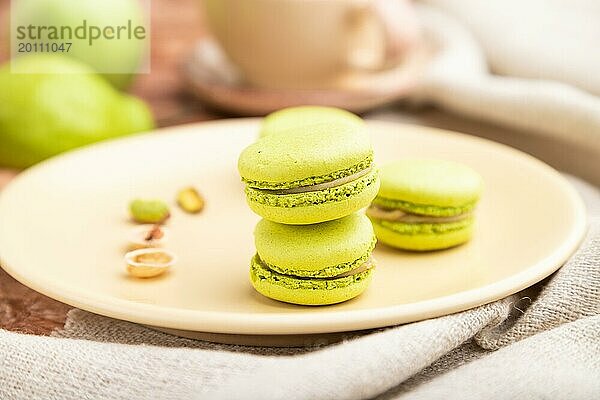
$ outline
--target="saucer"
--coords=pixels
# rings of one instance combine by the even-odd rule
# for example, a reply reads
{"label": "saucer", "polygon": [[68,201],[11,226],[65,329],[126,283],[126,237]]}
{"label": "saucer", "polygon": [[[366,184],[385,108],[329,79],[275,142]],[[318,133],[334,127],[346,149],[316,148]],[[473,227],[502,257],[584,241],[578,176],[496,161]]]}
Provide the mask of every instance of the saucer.
{"label": "saucer", "polygon": [[199,41],[189,59],[182,68],[191,92],[205,103],[222,110],[245,116],[265,115],[281,108],[307,104],[339,107],[357,113],[363,113],[405,97],[417,85],[424,70],[433,53],[433,46],[425,41],[406,54],[401,63],[384,71],[377,72],[355,71],[344,73],[326,89],[313,88],[301,89],[269,89],[253,86],[245,82],[237,69],[229,61],[217,43],[211,38],[207,37]]}

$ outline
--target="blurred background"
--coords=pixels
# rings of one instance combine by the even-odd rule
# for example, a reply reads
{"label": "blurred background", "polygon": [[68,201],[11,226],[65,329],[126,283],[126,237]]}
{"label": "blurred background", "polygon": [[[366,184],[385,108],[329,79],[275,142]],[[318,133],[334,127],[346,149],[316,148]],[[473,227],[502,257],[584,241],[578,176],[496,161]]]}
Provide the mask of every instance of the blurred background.
{"label": "blurred background", "polygon": [[[149,16],[137,0],[83,1],[14,0],[12,6],[23,5],[25,17],[55,24],[69,24],[81,9],[97,16],[97,25],[113,23],[119,19],[145,19],[150,25],[150,73],[136,74],[144,50],[131,45],[117,52],[94,49],[86,54],[73,54],[78,60],[72,63],[37,54],[23,54],[18,68],[26,70],[41,65],[49,71],[68,69],[71,73],[15,74],[10,72],[9,0],[0,0],[0,167],[0,179],[5,182],[18,171],[55,154],[96,141],[166,126],[237,116],[259,116],[282,107],[301,104],[325,104],[348,109],[368,118],[392,120],[457,130],[512,145],[537,156],[557,168],[600,184],[597,156],[600,149],[600,56],[596,46],[600,37],[600,3],[592,0],[559,1],[387,0],[344,1],[334,0],[152,0]],[[94,74],[100,62],[116,63],[128,61],[132,74]]]}
{"label": "blurred background", "polygon": [[[151,27],[151,72],[147,74],[140,74],[135,77],[127,91],[143,99],[147,102],[160,125],[165,126],[180,123],[199,121],[217,117],[219,114],[210,114],[188,94],[180,71],[182,62],[194,47],[198,40],[206,34],[205,24],[203,23],[199,5],[197,0],[151,0]],[[9,30],[4,26],[8,21],[11,0],[0,0],[0,14],[2,18],[0,25],[5,27],[0,30],[0,60],[3,64],[10,59],[10,49],[8,36]],[[171,123],[170,118],[177,119]],[[97,2],[102,5],[102,0]]]}

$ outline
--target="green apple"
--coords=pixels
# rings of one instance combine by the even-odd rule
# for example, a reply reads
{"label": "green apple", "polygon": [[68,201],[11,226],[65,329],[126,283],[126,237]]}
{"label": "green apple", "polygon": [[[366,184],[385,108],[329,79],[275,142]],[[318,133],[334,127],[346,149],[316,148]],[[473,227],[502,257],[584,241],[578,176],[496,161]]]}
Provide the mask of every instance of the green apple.
{"label": "green apple", "polygon": [[12,61],[20,72],[37,71],[42,65],[47,74],[12,73],[8,63],[0,68],[0,165],[17,168],[24,168],[64,151],[102,140],[151,129],[154,125],[151,113],[145,103],[134,97],[122,94],[115,89],[102,77],[96,74],[87,66],[69,57],[48,54],[24,56]]}
{"label": "green apple", "polygon": [[[85,22],[86,28],[93,26],[100,30],[108,27],[113,37],[109,40],[103,36],[95,40],[90,45],[89,38],[77,38],[74,32],[69,39],[40,40],[42,42],[59,44],[67,42],[71,43],[69,50],[66,54],[88,64],[98,72],[104,74],[105,78],[116,87],[122,89],[128,86],[142,61],[142,57],[147,54],[149,39],[141,40],[127,35],[127,31],[121,31],[119,38],[115,37],[115,29],[121,26],[143,27],[145,31],[145,37],[149,36],[144,14],[140,0],[20,0],[12,3],[12,12],[14,25],[11,30],[12,35],[16,35],[17,26],[52,27],[59,29],[67,27],[74,31]],[[41,42],[27,37],[23,42]],[[45,29],[42,34],[44,38],[48,38],[49,31]],[[38,32],[34,29],[30,32],[35,37]]]}

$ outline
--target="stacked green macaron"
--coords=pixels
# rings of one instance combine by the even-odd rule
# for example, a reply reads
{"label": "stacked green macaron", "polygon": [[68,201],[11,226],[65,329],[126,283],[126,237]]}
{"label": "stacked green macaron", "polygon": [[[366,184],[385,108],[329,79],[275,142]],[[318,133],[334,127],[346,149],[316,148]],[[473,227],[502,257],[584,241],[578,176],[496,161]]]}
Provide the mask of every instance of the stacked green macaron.
{"label": "stacked green macaron", "polygon": [[276,223],[262,219],[255,228],[255,242],[257,253],[252,260],[250,274],[252,284],[258,292],[270,298],[285,302],[306,305],[322,305],[338,303],[351,299],[362,293],[370,283],[374,264],[371,256],[376,240],[370,220],[363,214],[355,213],[343,218],[318,224],[297,226]]}
{"label": "stacked green macaron", "polygon": [[306,305],[324,305],[342,302],[357,296],[365,290],[370,281],[374,264],[371,256],[376,240],[369,218],[357,211],[368,206],[375,197],[379,188],[378,172],[373,165],[373,149],[361,118],[342,110],[308,106],[282,110],[267,117],[263,125],[261,138],[241,152],[237,167],[244,183],[247,202],[254,212],[264,218],[255,228],[255,241],[257,252],[251,262],[250,275],[252,284],[258,292],[270,298],[290,303]]}
{"label": "stacked green macaron", "polygon": [[383,166],[380,171],[381,187],[377,196],[366,213],[372,221],[378,239],[385,244],[402,249],[419,251],[436,250],[452,247],[466,242],[471,238],[474,224],[474,210],[482,190],[482,181],[480,176],[469,167],[451,161],[420,159],[406,159]]}
{"label": "stacked green macaron", "polygon": [[379,187],[378,173],[373,164],[373,151],[369,136],[363,128],[337,123],[322,123],[296,128],[291,128],[284,134],[266,136],[246,148],[240,156],[238,166],[243,181],[246,185],[245,192],[249,206],[257,214],[266,219],[276,222],[288,224],[312,224],[340,218],[367,206],[376,195]]}

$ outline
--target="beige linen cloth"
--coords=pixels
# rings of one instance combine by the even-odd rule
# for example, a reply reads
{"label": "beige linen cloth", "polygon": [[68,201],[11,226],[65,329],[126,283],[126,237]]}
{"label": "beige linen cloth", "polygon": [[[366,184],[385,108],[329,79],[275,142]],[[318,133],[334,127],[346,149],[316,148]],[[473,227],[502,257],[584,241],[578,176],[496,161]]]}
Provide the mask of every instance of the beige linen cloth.
{"label": "beige linen cloth", "polygon": [[432,102],[457,113],[542,135],[585,144],[600,152],[600,64],[600,1],[593,0],[421,0],[418,5],[426,36],[441,49],[427,72],[420,92],[413,97],[423,101]]}
{"label": "beige linen cloth", "polygon": [[[47,338],[0,331],[0,399],[369,399],[426,399],[449,398],[474,399],[600,399],[600,195],[597,189],[571,178],[586,201],[591,229],[581,247],[557,273],[532,288],[494,303],[453,315],[376,331],[352,340],[322,348],[300,349],[253,348],[212,344],[173,337],[137,325],[90,314],[80,310],[71,310],[64,329]],[[499,14],[483,15],[478,3],[501,5],[497,2],[466,1],[473,15],[455,7],[456,1],[431,1],[432,6],[419,8],[428,32],[442,45],[441,55],[434,61],[419,95],[420,100],[431,101],[458,112],[514,127],[531,129],[538,135],[560,136],[586,144],[595,142],[600,130],[600,108],[597,97],[574,87],[581,86],[593,93],[599,86],[588,85],[584,70],[554,71],[533,63],[510,61],[515,54],[509,40],[526,41],[518,35],[508,35],[506,40],[476,30],[485,28],[480,19],[500,22]],[[532,4],[545,8],[566,2],[530,0],[512,9],[529,10],[530,19],[538,14]],[[489,76],[483,53],[494,71],[533,79]],[[505,52],[489,54],[488,44],[496,42]],[[481,48],[464,27],[474,22],[470,29],[483,44]],[[561,78],[564,83],[544,80]],[[562,29],[583,29],[578,25]]]}

